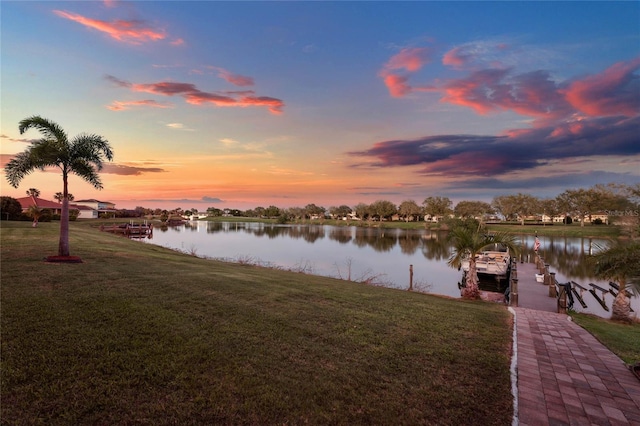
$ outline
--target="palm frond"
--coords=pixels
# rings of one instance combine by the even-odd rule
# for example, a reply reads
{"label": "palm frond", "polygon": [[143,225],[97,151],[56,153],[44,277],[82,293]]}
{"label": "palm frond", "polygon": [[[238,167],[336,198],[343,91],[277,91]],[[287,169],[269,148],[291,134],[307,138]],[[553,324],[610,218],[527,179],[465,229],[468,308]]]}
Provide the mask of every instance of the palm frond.
{"label": "palm frond", "polygon": [[101,180],[97,172],[97,167],[90,162],[83,158],[75,158],[73,162],[69,166],[69,171],[80,177],[84,180],[91,184],[97,189],[102,189],[103,187]]}
{"label": "palm frond", "polygon": [[6,177],[9,182],[14,188],[18,187],[21,180],[35,170],[38,169],[42,170],[48,164],[42,163],[35,157],[31,154],[31,150],[27,148],[27,150],[17,154],[9,161],[5,167],[5,171]]}
{"label": "palm frond", "polygon": [[90,163],[94,164],[97,170],[101,170],[105,161],[113,161],[113,151],[108,141],[99,135],[89,134],[81,134],[74,138],[71,144],[73,153],[73,157],[84,159]]}
{"label": "palm frond", "polygon": [[68,157],[68,150],[64,149],[60,149],[60,144],[55,141],[45,139],[41,139],[33,142],[29,150],[31,156],[34,161],[47,166],[55,166],[65,162]]}
{"label": "palm frond", "polygon": [[600,278],[617,281],[621,280],[625,280],[636,292],[640,292],[640,241],[629,243],[616,242],[605,246],[596,245],[597,252],[593,257],[595,275]]}
{"label": "palm frond", "polygon": [[50,120],[35,115],[22,120],[19,123],[19,130],[21,135],[32,127],[38,130],[44,135],[46,139],[54,140],[60,143],[68,143],[67,133],[56,123]]}

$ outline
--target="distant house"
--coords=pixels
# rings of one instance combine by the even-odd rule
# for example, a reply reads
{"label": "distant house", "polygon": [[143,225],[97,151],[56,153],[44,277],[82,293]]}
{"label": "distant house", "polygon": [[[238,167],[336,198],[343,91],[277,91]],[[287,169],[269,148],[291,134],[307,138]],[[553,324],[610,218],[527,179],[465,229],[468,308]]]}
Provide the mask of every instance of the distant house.
{"label": "distant house", "polygon": [[566,219],[566,215],[559,215],[551,216],[546,214],[542,214],[541,217],[541,221],[544,223],[563,223]]}
{"label": "distant house", "polygon": [[[41,209],[48,209],[55,215],[61,215],[62,203],[47,200],[32,196],[25,197],[19,198],[17,200],[21,205],[23,212],[26,212],[31,206],[35,206]],[[70,203],[68,208],[78,210],[79,212],[78,218],[85,219],[98,218],[98,211],[88,206],[72,204]]]}
{"label": "distant house", "polygon": [[[599,219],[605,224],[609,224],[609,217],[608,213],[604,212],[596,212],[590,215],[586,214],[583,218],[585,223],[591,223]],[[563,223],[566,219],[566,217],[572,215],[557,215],[552,217],[548,215],[544,214],[541,217],[542,222],[549,223]],[[579,222],[582,220],[579,215],[574,215],[570,218],[575,222]]]}
{"label": "distant house", "polygon": [[95,210],[98,214],[102,213],[109,214],[115,214],[116,211],[114,203],[101,201],[94,199],[86,199],[84,200],[80,200],[74,201],[74,204],[80,206],[85,206]]}
{"label": "distant house", "polygon": [[80,214],[79,212],[78,218],[83,219],[97,219],[98,217],[98,211],[90,207],[82,205],[71,204],[70,207],[79,210]]}
{"label": "distant house", "polygon": [[51,211],[55,215],[60,215],[62,206],[61,203],[56,202],[43,199],[33,196],[18,198],[17,200],[21,205],[23,212],[26,212],[31,206],[35,206],[41,209],[47,209]]}
{"label": "distant house", "polygon": [[[609,224],[609,215],[605,212],[599,211],[601,212],[597,212],[590,214],[592,215],[584,215],[584,222],[587,223],[592,223],[596,221],[598,218],[602,223],[607,224]],[[579,221],[580,219],[578,216],[577,220]]]}

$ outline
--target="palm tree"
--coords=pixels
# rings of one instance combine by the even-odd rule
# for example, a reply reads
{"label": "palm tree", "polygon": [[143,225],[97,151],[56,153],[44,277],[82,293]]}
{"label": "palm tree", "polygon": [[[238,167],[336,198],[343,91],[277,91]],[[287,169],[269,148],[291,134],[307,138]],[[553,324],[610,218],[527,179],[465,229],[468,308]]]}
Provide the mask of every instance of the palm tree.
{"label": "palm tree", "polygon": [[62,172],[63,186],[63,194],[60,225],[60,234],[58,256],[69,256],[69,207],[68,178],[69,174],[75,174],[91,184],[97,189],[102,189],[103,185],[97,172],[102,169],[104,160],[112,161],[113,157],[112,149],[107,140],[100,136],[93,134],[81,134],[70,140],[65,132],[57,123],[38,116],[32,116],[19,122],[20,135],[32,128],[38,129],[44,138],[32,142],[26,150],[16,155],[5,167],[7,179],[13,187],[17,188],[21,180],[36,169],[43,170],[47,167],[57,166]]}
{"label": "palm tree", "polygon": [[640,292],[640,241],[625,244],[620,242],[604,247],[597,247],[601,250],[592,257],[595,262],[595,273],[597,277],[618,282],[619,286],[619,291],[613,302],[611,319],[626,322],[631,322],[630,311],[630,300],[627,296],[627,285],[631,285],[631,291]]}
{"label": "palm tree", "polygon": [[26,193],[29,196],[36,197],[36,198],[40,196],[41,192],[41,191],[36,188],[31,188],[27,190]]}
{"label": "palm tree", "polygon": [[44,212],[43,209],[42,209],[35,205],[30,205],[27,210],[27,215],[33,218],[33,222],[32,226],[37,228],[39,218],[41,217]]}
{"label": "palm tree", "polygon": [[504,233],[487,234],[479,224],[477,227],[465,225],[458,225],[452,229],[449,235],[449,239],[453,242],[454,251],[448,261],[448,265],[455,268],[460,268],[462,264],[463,260],[469,260],[469,269],[466,275],[465,286],[462,291],[462,297],[468,299],[478,299],[480,294],[476,264],[476,255],[482,252],[485,248],[497,244],[507,247],[512,255],[516,255],[519,250],[519,246],[514,236]]}
{"label": "palm tree", "polygon": [[[64,194],[61,192],[56,192],[54,196],[54,200],[55,198],[61,204],[64,197]],[[67,199],[71,202],[72,200],[73,202],[75,197],[70,193],[68,193],[67,195]]]}

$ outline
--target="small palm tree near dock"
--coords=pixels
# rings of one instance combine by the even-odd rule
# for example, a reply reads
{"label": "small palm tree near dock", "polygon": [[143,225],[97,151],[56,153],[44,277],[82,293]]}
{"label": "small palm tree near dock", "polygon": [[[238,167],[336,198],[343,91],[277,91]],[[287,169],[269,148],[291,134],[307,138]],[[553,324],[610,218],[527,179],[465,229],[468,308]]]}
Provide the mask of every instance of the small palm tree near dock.
{"label": "small palm tree near dock", "polygon": [[93,134],[81,134],[70,140],[65,131],[57,123],[39,116],[31,116],[19,122],[20,135],[32,128],[39,130],[43,137],[37,140],[32,141],[26,150],[16,155],[5,167],[5,171],[8,182],[16,189],[19,185],[22,179],[37,169],[43,171],[48,167],[58,167],[62,173],[63,185],[58,256],[65,257],[70,256],[69,243],[69,203],[68,180],[69,174],[75,174],[91,184],[97,189],[103,188],[98,172],[102,169],[105,161],[113,161],[113,151],[108,141],[101,136]]}
{"label": "small palm tree near dock", "polygon": [[613,303],[611,319],[623,322],[631,322],[630,308],[630,300],[627,294],[628,286],[630,290],[637,292],[640,291],[640,241],[636,241],[629,243],[618,241],[606,247],[599,247],[600,251],[593,256],[593,260],[595,264],[595,273],[597,277],[618,282],[619,287]]}
{"label": "small palm tree near dock", "polygon": [[465,276],[465,285],[462,291],[462,297],[468,299],[476,299],[480,298],[479,281],[477,273],[476,260],[476,256],[487,248],[496,245],[501,245],[508,248],[512,256],[519,252],[519,246],[514,235],[499,232],[491,233],[487,233],[485,228],[480,223],[461,223],[456,225],[452,230],[449,237],[453,244],[453,252],[448,261],[448,265],[455,268],[460,268],[464,260],[469,260],[469,270]]}

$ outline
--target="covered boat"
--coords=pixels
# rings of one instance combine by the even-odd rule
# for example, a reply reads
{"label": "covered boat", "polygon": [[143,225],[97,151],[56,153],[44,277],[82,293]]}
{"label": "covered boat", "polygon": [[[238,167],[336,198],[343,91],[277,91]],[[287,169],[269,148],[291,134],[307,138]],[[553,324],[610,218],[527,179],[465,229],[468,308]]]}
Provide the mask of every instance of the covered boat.
{"label": "covered boat", "polygon": [[[508,249],[503,250],[484,251],[476,255],[476,269],[478,274],[494,275],[499,276],[504,276],[507,274],[511,258]],[[469,260],[463,260],[461,266],[464,272],[468,272],[469,268]]]}

